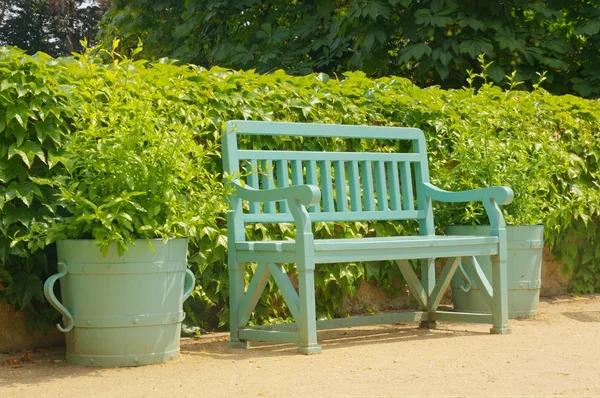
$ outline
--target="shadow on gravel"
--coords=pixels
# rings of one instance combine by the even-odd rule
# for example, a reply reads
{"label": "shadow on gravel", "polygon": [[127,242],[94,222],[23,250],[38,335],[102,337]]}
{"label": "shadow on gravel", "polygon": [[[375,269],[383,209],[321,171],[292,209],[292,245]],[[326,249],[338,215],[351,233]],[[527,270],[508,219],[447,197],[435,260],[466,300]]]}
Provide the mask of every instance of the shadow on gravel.
{"label": "shadow on gravel", "polygon": [[[414,325],[396,324],[398,325],[387,325],[380,327],[364,327],[353,329],[318,331],[318,340],[324,352],[335,349],[341,349],[358,346],[403,342],[407,343],[418,340],[445,339],[464,336],[489,336],[489,332],[483,332],[463,330],[459,331],[440,328],[432,330],[420,329]],[[182,344],[181,351],[184,355],[194,355],[209,356],[217,359],[232,360],[238,358],[265,357],[272,357],[286,355],[298,355],[295,344],[267,343],[252,343],[250,349],[229,349],[229,340],[227,336],[206,341],[192,340]]]}
{"label": "shadow on gravel", "polygon": [[581,312],[562,312],[561,314],[571,319],[581,322],[600,322],[600,311],[583,311]]}

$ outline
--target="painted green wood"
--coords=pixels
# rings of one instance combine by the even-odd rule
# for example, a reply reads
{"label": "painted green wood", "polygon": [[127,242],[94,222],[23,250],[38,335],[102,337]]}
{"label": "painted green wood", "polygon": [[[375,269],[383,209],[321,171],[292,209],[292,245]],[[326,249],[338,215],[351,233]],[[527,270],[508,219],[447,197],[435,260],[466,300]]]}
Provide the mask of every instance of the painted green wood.
{"label": "painted green wood", "polygon": [[348,174],[348,179],[350,194],[351,211],[356,212],[362,211],[361,196],[361,189],[359,175],[359,170],[357,161],[349,161]]}
{"label": "painted green wood", "polygon": [[[440,258],[468,255],[479,256],[485,255],[489,256],[498,251],[498,243],[460,246],[426,247],[402,247],[394,246],[378,249],[363,250],[354,248],[341,248],[337,250],[315,251],[313,257],[316,264],[337,263],[363,261],[381,261],[393,259],[413,259],[417,258],[425,252]],[[238,250],[236,254],[239,261],[246,262],[252,262],[263,261],[267,262],[294,263],[298,256],[296,251],[252,251]]]}
{"label": "painted green wood", "polygon": [[[435,266],[435,258],[438,257],[448,257],[437,254],[435,257],[425,258],[420,260],[421,274],[421,282],[424,288],[428,295],[432,295],[434,287],[436,283]],[[437,253],[432,253],[433,255]]]}
{"label": "painted green wood", "polygon": [[[289,175],[288,164],[287,160],[275,160],[277,172],[277,180],[278,188],[284,188],[289,186]],[[281,213],[288,213],[289,211],[286,201],[279,201],[279,208]]]}
{"label": "painted green wood", "polygon": [[425,138],[423,132],[418,128],[395,127],[348,125],[324,124],[309,123],[267,122],[235,120],[227,121],[223,139],[229,141],[236,140],[236,135],[265,135],[269,136],[308,137],[328,137],[351,138],[385,139],[396,140],[412,140],[422,142],[422,147],[425,148]]}
{"label": "painted green wood", "polygon": [[237,306],[238,316],[235,323],[238,327],[242,327],[246,325],[254,309],[260,298],[265,287],[268,282],[270,275],[270,271],[265,262],[260,262],[257,267],[251,280],[247,291],[239,301],[239,305]]}
{"label": "painted green wood", "polygon": [[[487,246],[491,248],[496,247],[498,243],[498,238],[491,236],[453,236],[432,235],[428,236],[407,236],[360,238],[318,239],[314,241],[314,248],[315,252],[327,251],[354,250],[407,249],[414,248],[424,250],[428,250],[431,246],[434,254],[437,247],[438,248],[449,246],[465,247],[472,246],[476,247],[480,245]],[[297,246],[296,242],[289,240],[273,240],[270,241],[237,242],[235,246],[236,250],[270,251],[297,251]],[[496,249],[495,253],[499,253]]]}
{"label": "painted green wood", "polygon": [[259,330],[246,328],[239,330],[239,334],[241,339],[247,340],[260,341],[282,343],[298,343],[299,339],[298,333],[296,333],[277,331]]}
{"label": "painted green wood", "polygon": [[331,164],[330,160],[320,161],[320,167],[322,187],[323,205],[324,212],[330,213],[335,212],[334,198],[333,193],[333,183],[331,169]]}
{"label": "painted green wood", "polygon": [[412,178],[410,170],[410,164],[406,162],[401,162],[400,165],[401,180],[402,196],[403,210],[415,210],[414,204],[413,189]]}
{"label": "painted green wood", "polygon": [[[258,169],[256,159],[252,159],[250,162],[248,171],[247,182],[248,187],[259,189],[259,177],[260,173]],[[249,205],[249,209],[250,213],[257,214],[255,213],[260,213],[260,202],[251,202]]]}
{"label": "painted green wood", "polygon": [[417,322],[427,319],[428,315],[426,312],[412,312],[408,311],[386,314],[380,314],[365,316],[356,316],[344,318],[321,320],[317,321],[317,329],[322,330],[362,326],[374,325],[390,323]]}
{"label": "painted green wood", "polygon": [[[424,254],[434,255],[438,258],[460,256],[466,253],[477,253],[472,255],[491,255],[497,248],[498,244],[491,244],[487,245],[480,245],[458,246],[428,247],[387,248],[364,251],[353,249],[340,249],[336,251],[319,251],[315,252],[315,263],[319,264],[364,261],[383,261],[393,259],[414,259]],[[425,290],[428,291],[427,287],[424,285]]]}
{"label": "painted green wood", "polygon": [[416,300],[419,306],[423,311],[427,311],[428,307],[428,295],[425,291],[414,271],[409,261],[405,259],[406,260],[396,260],[397,265],[399,268],[407,284],[407,286],[411,294]]}
{"label": "painted green wood", "polygon": [[385,173],[384,162],[380,161],[376,161],[374,164],[375,168],[375,184],[377,199],[377,207],[379,211],[387,211],[388,209],[387,189],[386,182]]}
{"label": "painted green wood", "polygon": [[398,166],[397,162],[386,162],[387,174],[388,181],[387,182],[389,190],[390,200],[389,202],[390,210],[397,211],[401,209],[400,198],[400,182],[398,170]]}
{"label": "painted green wood", "polygon": [[[270,151],[256,150],[239,150],[238,160],[250,159],[287,160],[312,161],[321,161],[325,159],[332,161],[339,161],[346,162],[356,160],[356,152],[314,152],[278,151],[274,150]],[[405,153],[398,154],[386,153],[361,153],[360,160],[380,161],[415,162],[421,161],[419,154]]]}
{"label": "painted green wood", "polygon": [[267,330],[272,331],[279,331],[297,333],[298,331],[298,325],[295,323],[283,323],[279,324],[273,324],[261,325],[253,326],[247,329]]}
{"label": "painted green wood", "polygon": [[302,162],[299,160],[294,160],[291,160],[292,180],[292,186],[295,186],[303,184],[303,179]]}
{"label": "painted green wood", "polygon": [[[410,220],[422,218],[425,212],[416,210],[410,211],[391,211],[374,211],[352,212],[323,211],[318,213],[312,213],[311,219],[313,222],[326,221],[364,221],[387,220]],[[241,218],[247,223],[269,223],[294,222],[293,216],[289,213],[267,214],[263,213],[259,214],[254,214],[244,213]],[[329,201],[324,199],[326,204]]]}
{"label": "painted green wood", "polygon": [[372,170],[372,165],[370,160],[364,161],[361,160],[361,175],[363,183],[364,210],[367,212],[371,212],[375,210],[374,191],[373,179]]}
{"label": "painted green wood", "polygon": [[[306,183],[312,185],[319,186],[317,171],[316,160],[311,160],[306,162]],[[316,204],[308,207],[310,212],[316,212],[316,213],[320,212],[320,204]]]}
{"label": "painted green wood", "polygon": [[501,186],[495,187],[484,188],[459,192],[450,192],[438,188],[429,183],[424,183],[424,193],[429,197],[438,201],[445,202],[462,202],[477,201],[494,200],[497,204],[504,205],[510,204],[514,197],[514,193],[510,188]]}
{"label": "painted green wood", "polygon": [[[261,176],[262,180],[261,189],[265,189],[269,190],[275,188],[274,180],[273,165],[271,160],[260,160],[261,168]],[[268,201],[264,203],[264,213],[276,213],[276,206],[274,201]]]}
{"label": "painted green wood", "polygon": [[[247,340],[258,340],[297,343],[301,354],[319,353],[316,329],[408,321],[434,322],[443,320],[492,323],[491,333],[508,333],[506,265],[506,232],[503,218],[498,205],[511,203],[513,193],[508,187],[494,187],[462,192],[447,192],[430,184],[425,138],[420,130],[411,128],[238,121],[229,121],[223,135],[223,161],[225,172],[234,188],[231,199],[232,211],[228,213],[228,263],[230,278],[232,324],[231,347],[244,347]],[[336,320],[316,321],[314,271],[317,264],[395,259],[422,311]],[[400,140],[408,141],[413,148],[407,153],[383,153],[290,151],[280,147],[270,150],[237,150],[237,138],[244,135],[260,135],[298,137],[328,137]],[[450,313],[437,310],[439,303],[459,265],[459,259],[490,255],[493,275],[490,287],[492,314]],[[491,224],[490,236],[435,236],[432,200],[447,202],[481,200]],[[312,223],[320,221],[414,220],[419,222],[420,236],[395,236],[370,238],[314,240]],[[263,290],[269,275],[273,276],[296,322],[292,325],[272,326],[268,328],[246,328],[247,320]],[[295,240],[275,241],[245,241],[244,224],[256,222],[270,223],[293,222],[296,226]],[[260,188],[255,177],[247,176],[247,187],[238,181],[240,162],[250,161],[253,174],[259,161],[263,173]],[[245,292],[243,285],[243,273],[247,263],[263,264]],[[295,263],[298,271],[298,292],[293,286],[281,267],[281,263]],[[436,258],[451,258],[443,269],[437,284],[435,277],[435,262]],[[422,265],[421,280],[411,269],[408,259],[420,260]],[[270,183],[274,172],[267,170],[274,163],[277,175],[277,184]],[[280,213],[275,213],[270,203],[279,202]],[[241,201],[249,202],[249,212],[245,214]]]}
{"label": "painted green wood", "polygon": [[297,320],[300,316],[299,311],[299,298],[297,293],[285,271],[280,264],[268,263],[269,270],[281,292],[285,302],[293,318]]}
{"label": "painted green wood", "polygon": [[[237,325],[239,320],[238,311],[238,307],[244,296],[245,284],[245,264],[237,261],[237,254],[235,250],[228,250],[227,263],[229,282],[229,296],[230,302],[229,315],[230,325]],[[222,142],[223,166],[226,174],[226,178],[232,178],[236,181],[240,176],[240,162],[237,156],[233,156],[238,150],[236,134],[230,130],[223,133]],[[228,242],[243,241],[245,238],[242,199],[235,195],[229,197],[231,205],[231,211],[227,212],[226,218],[228,227],[227,232]],[[230,327],[230,347],[235,348],[246,348],[248,343],[239,339],[237,327]]]}
{"label": "painted green wood", "polygon": [[480,266],[475,257],[464,257],[463,260],[463,264],[467,273],[479,287],[481,285],[481,289],[478,291],[480,298],[487,308],[487,310],[492,310],[493,290],[486,276]]}
{"label": "painted green wood", "polygon": [[[137,366],[166,361],[178,357],[180,352],[181,323],[185,316],[182,305],[194,289],[194,276],[187,268],[187,239],[174,239],[164,243],[161,239],[151,240],[153,248],[149,247],[147,240],[140,240],[120,257],[115,244],[108,247],[108,253],[104,256],[94,240],[61,240],[57,242],[57,258],[59,266],[59,273],[49,278],[44,287],[47,300],[62,313],[65,325],[58,328],[65,333],[67,362],[78,365],[112,367],[117,366]],[[59,279],[61,290],[61,302],[54,294],[54,284]]]}
{"label": "painted green wood", "polygon": [[440,311],[436,311],[434,314],[436,321],[460,322],[479,323],[483,323],[487,324],[492,323],[492,314],[478,313],[454,312]]}
{"label": "painted green wood", "polygon": [[288,187],[269,190],[262,190],[249,187],[243,187],[234,182],[235,193],[239,198],[247,200],[251,202],[260,202],[285,200],[289,201],[298,200],[300,205],[310,206],[319,202],[320,200],[321,193],[317,187],[310,185],[296,185]]}
{"label": "painted green wood", "polygon": [[335,180],[335,189],[336,197],[335,199],[337,212],[346,213],[348,212],[348,205],[346,189],[346,180],[344,162],[340,161],[333,161],[334,168]]}
{"label": "painted green wood", "polygon": [[[419,311],[405,311],[401,312],[362,316],[354,316],[343,318],[319,320],[316,322],[317,330],[326,330],[338,328],[346,328],[350,327],[374,325],[390,323],[417,322],[427,320],[429,315],[427,312]],[[298,325],[295,323],[285,323],[281,324],[275,324],[254,326],[248,329],[289,332],[298,332]],[[489,319],[489,323],[491,323],[491,315],[488,315]]]}
{"label": "painted green wood", "polygon": [[449,258],[443,268],[439,278],[429,297],[428,304],[428,309],[431,311],[435,311],[438,307],[442,299],[445,292],[450,284],[452,277],[457,269],[460,262],[460,257],[456,257],[454,258]]}

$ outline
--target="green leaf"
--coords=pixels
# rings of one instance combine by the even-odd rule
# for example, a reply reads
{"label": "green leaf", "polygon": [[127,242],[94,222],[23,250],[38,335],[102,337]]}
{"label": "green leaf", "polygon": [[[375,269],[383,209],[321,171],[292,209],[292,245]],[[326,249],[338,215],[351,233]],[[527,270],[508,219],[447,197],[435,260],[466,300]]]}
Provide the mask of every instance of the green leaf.
{"label": "green leaf", "polygon": [[[48,120],[43,121],[34,123],[34,127],[36,131],[38,140],[41,143],[43,143],[47,136],[56,137],[57,135],[57,127],[52,121]],[[54,139],[53,137],[53,141],[59,143]]]}
{"label": "green leaf", "polygon": [[399,60],[400,63],[405,63],[412,59],[416,61],[420,60],[424,55],[431,56],[432,50],[430,47],[422,43],[418,43],[420,44],[412,45],[408,46],[403,52]]}
{"label": "green leaf", "polygon": [[496,64],[492,64],[487,70],[488,75],[495,81],[493,82],[499,83],[504,80],[505,76],[506,78],[506,73],[503,68],[499,66]]}
{"label": "green leaf", "polygon": [[444,1],[446,0],[432,0],[430,8],[433,13],[437,13],[441,10],[444,5]]}
{"label": "green leaf", "polygon": [[12,281],[7,289],[7,294],[13,295],[17,300],[17,309],[23,309],[30,303],[32,299],[36,298],[40,300],[43,298],[43,283],[39,276],[34,274],[17,273],[19,274],[13,275]]}
{"label": "green leaf", "polygon": [[14,181],[6,188],[6,192],[4,194],[6,202],[8,202],[15,198],[18,198],[22,200],[24,204],[28,207],[31,205],[34,195],[43,198],[43,195],[38,186],[33,183],[28,181],[21,183]]}
{"label": "green leaf", "polygon": [[600,32],[600,20],[593,20],[576,27],[574,31],[576,35],[587,35],[589,36],[597,34]]}
{"label": "green leaf", "polygon": [[22,127],[26,127],[28,120],[29,116],[32,115],[28,105],[24,102],[20,100],[16,105],[8,104],[6,110],[6,123],[8,123],[14,118]]}
{"label": "green leaf", "polygon": [[473,58],[475,58],[482,53],[488,54],[493,51],[493,46],[489,43],[482,40],[467,40],[460,43],[459,48],[459,52],[469,54]]}
{"label": "green leaf", "polygon": [[445,65],[439,62],[436,62],[435,65],[436,70],[438,74],[442,80],[446,80],[449,74],[449,68]]}
{"label": "green leaf", "polygon": [[194,20],[190,20],[180,25],[176,26],[172,33],[172,36],[177,39],[186,36],[191,32],[194,27]]}
{"label": "green leaf", "polygon": [[[8,256],[10,252],[10,241],[6,238],[4,236],[0,236],[0,261],[4,263],[5,263],[8,258]],[[9,281],[9,283],[12,278],[8,272],[6,272],[7,275],[0,274],[0,283],[3,279],[5,281]],[[0,266],[0,272],[4,271]]]}

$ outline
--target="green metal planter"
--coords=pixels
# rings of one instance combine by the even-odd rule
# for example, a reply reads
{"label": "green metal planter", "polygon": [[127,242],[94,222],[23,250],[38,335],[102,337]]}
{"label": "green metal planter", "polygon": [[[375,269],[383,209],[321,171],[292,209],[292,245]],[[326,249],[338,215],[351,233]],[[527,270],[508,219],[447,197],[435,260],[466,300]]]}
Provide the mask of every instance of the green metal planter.
{"label": "green metal planter", "polygon": [[[527,318],[538,315],[539,297],[541,282],[541,274],[543,243],[543,225],[529,225],[525,226],[507,226],[508,256],[508,294],[509,318]],[[464,271],[456,274],[451,283],[455,311],[463,312],[490,312],[484,301],[480,299],[479,288]],[[476,235],[480,236],[489,235],[490,226],[449,226],[447,230],[448,235]],[[491,262],[488,256],[476,257],[484,273],[489,279],[491,274]]]}
{"label": "green metal planter", "polygon": [[[57,242],[59,272],[46,281],[44,291],[46,298],[63,316],[63,326],[57,325],[58,330],[66,333],[67,361],[73,364],[91,366],[136,366],[166,361],[179,356],[181,323],[185,316],[181,306],[194,289],[195,277],[187,268],[187,239],[174,239],[165,243],[161,240],[152,240],[153,253],[146,240],[140,240],[119,258],[116,247],[110,246],[107,256],[103,257],[98,246],[92,240],[66,240]],[[55,282],[60,279],[62,303],[56,298],[53,290]]]}

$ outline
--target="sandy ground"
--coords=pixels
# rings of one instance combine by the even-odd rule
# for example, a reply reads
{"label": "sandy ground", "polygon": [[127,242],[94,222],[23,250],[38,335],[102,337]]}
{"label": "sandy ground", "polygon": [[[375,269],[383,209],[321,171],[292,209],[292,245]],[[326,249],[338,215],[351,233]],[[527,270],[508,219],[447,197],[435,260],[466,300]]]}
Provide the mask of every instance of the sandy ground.
{"label": "sandy ground", "polygon": [[248,350],[229,350],[226,334],[182,341],[182,357],[171,362],[135,368],[89,368],[72,366],[64,361],[64,350],[34,351],[30,360],[26,354],[0,356],[0,397],[114,397],[162,396],[179,397],[331,397],[470,396],[550,397],[555,396],[584,397],[600,397],[600,294],[576,299],[562,297],[544,300],[540,305],[540,315],[535,319],[512,321],[513,334],[501,336],[488,334],[488,325],[454,324],[444,323],[436,330],[418,330],[413,323],[337,330],[319,333],[324,351],[321,355],[305,356],[296,353],[291,345],[259,344]]}

